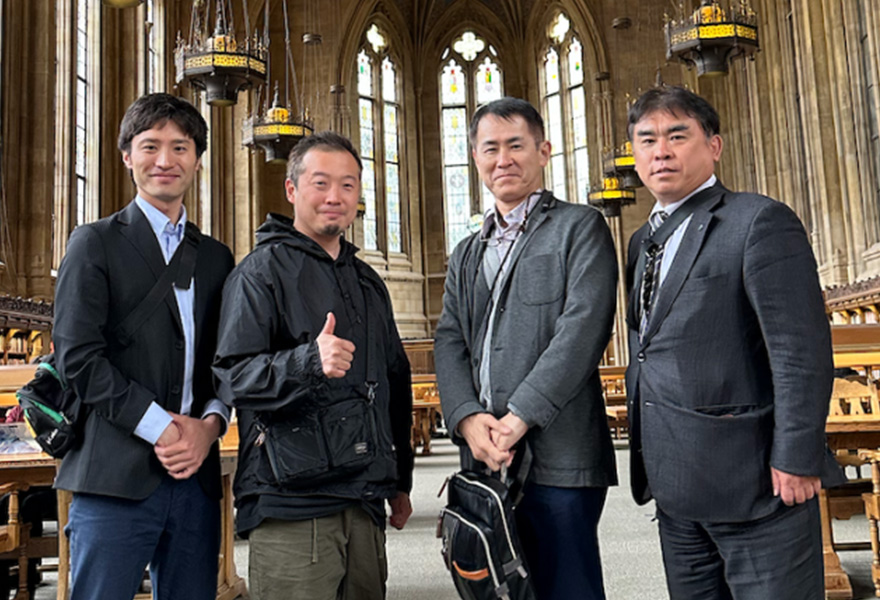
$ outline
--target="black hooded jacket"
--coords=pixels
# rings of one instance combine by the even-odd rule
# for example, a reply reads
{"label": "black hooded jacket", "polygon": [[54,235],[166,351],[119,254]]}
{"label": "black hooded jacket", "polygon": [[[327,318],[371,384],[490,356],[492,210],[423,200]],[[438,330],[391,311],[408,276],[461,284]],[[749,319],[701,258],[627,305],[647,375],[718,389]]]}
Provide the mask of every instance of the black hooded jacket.
{"label": "black hooded jacket", "polygon": [[[219,397],[237,409],[240,433],[239,460],[234,486],[237,505],[258,494],[272,494],[275,505],[290,497],[292,505],[302,506],[303,498],[318,497],[371,501],[394,497],[398,491],[411,491],[413,458],[410,442],[412,404],[410,367],[399,338],[387,289],[375,271],[355,256],[357,248],[343,239],[338,258],[334,260],[313,240],[295,230],[291,219],[272,213],[257,230],[257,247],[233,270],[225,285],[214,368]],[[366,395],[367,353],[371,353],[378,384],[375,397],[379,446],[375,460],[364,470],[343,480],[292,491],[279,485],[271,470],[265,446],[258,442],[261,424],[304,412],[317,411],[343,399]],[[351,368],[343,378],[329,380],[323,373],[316,338],[322,329],[329,311],[336,317],[335,335],[353,342],[356,348]],[[367,340],[368,323],[373,339]]]}

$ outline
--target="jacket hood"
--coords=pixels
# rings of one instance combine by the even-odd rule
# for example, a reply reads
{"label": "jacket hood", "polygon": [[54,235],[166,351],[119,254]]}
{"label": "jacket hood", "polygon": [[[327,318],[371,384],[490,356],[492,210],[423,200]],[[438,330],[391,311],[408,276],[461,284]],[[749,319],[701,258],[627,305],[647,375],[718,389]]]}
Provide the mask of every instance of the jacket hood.
{"label": "jacket hood", "polygon": [[[331,259],[327,252],[315,241],[295,229],[293,225],[293,219],[287,216],[275,213],[269,213],[264,223],[256,229],[256,247],[272,244],[285,244],[301,250],[317,258]],[[342,237],[339,259],[346,258],[356,253],[359,249]]]}

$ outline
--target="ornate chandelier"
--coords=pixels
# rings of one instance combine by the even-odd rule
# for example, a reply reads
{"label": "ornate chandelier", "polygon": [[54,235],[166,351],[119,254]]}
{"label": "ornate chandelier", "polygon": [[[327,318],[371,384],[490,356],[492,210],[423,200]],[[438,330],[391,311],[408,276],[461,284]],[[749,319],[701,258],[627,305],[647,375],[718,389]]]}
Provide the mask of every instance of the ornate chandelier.
{"label": "ornate chandelier", "polygon": [[635,169],[635,165],[631,143],[627,140],[623,145],[606,153],[603,159],[603,174],[608,178],[613,178],[617,179],[621,188],[632,189],[640,187],[643,185]]}
{"label": "ornate chandelier", "polygon": [[698,76],[714,77],[726,75],[728,71],[728,62],[738,56],[751,56],[758,48],[758,36],[757,17],[748,0],[738,0],[730,5],[726,12],[716,0],[702,0],[699,7],[690,16],[685,16],[682,9],[678,19],[666,18],[665,31],[667,54],[667,59],[677,59],[690,67],[696,65]]}
{"label": "ornate chandelier", "polygon": [[175,52],[176,82],[187,81],[195,88],[205,90],[207,102],[213,107],[229,106],[236,103],[238,92],[266,81],[268,51],[255,33],[251,39],[248,18],[247,0],[243,0],[243,13],[245,17],[245,47],[240,47],[234,35],[231,0],[217,0],[215,12],[215,27],[213,33],[208,33],[211,12],[209,0],[195,0],[193,4],[191,25],[188,39],[184,42],[179,32]]}
{"label": "ornate chandelier", "polygon": [[[286,162],[291,149],[302,139],[314,132],[314,124],[307,110],[302,110],[302,101],[298,94],[295,68],[290,47],[290,36],[287,0],[283,0],[283,9],[285,33],[285,101],[282,106],[278,82],[276,81],[273,101],[270,108],[268,101],[269,94],[268,81],[265,87],[265,103],[262,108],[257,93],[256,111],[245,119],[242,126],[242,144],[252,149],[260,148],[264,150],[266,162]],[[302,37],[305,45],[319,45],[322,40],[320,34],[307,33]],[[291,112],[290,91],[291,84],[295,89],[295,94],[299,109],[297,113]],[[265,24],[265,49],[269,47],[269,36],[268,9],[264,12]]]}
{"label": "ornate chandelier", "polygon": [[605,217],[619,217],[621,213],[621,207],[635,202],[635,191],[631,189],[621,188],[621,182],[615,177],[604,177],[603,182],[602,189],[592,192],[587,196],[590,204],[602,210]]}

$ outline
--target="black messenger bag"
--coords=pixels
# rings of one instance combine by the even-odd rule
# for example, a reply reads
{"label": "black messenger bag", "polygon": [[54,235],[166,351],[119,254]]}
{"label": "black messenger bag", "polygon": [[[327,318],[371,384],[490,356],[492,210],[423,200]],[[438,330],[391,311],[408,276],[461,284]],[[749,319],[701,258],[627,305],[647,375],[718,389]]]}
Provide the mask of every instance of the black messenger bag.
{"label": "black messenger bag", "polygon": [[471,470],[459,471],[447,480],[448,500],[447,506],[441,510],[438,527],[438,537],[442,538],[441,553],[460,597],[464,600],[537,600],[531,584],[515,525],[515,508],[522,496],[522,491],[531,463],[531,451],[525,443],[518,464],[516,459],[508,472],[502,469],[501,475]]}

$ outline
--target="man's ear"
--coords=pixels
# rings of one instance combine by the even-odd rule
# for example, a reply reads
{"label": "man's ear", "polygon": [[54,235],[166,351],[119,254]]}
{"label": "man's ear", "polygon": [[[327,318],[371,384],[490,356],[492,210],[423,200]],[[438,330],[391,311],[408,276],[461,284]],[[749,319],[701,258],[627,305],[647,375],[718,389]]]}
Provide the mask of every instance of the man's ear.
{"label": "man's ear", "polygon": [[289,179],[285,179],[284,183],[287,201],[293,205],[295,204],[296,189],[294,183]]}
{"label": "man's ear", "polygon": [[720,135],[716,134],[710,139],[710,146],[712,153],[713,159],[716,163],[719,161],[723,150],[723,141]]}
{"label": "man's ear", "polygon": [[128,169],[132,169],[131,157],[130,152],[124,151],[122,151],[121,154],[122,156],[122,160],[124,164]]}

